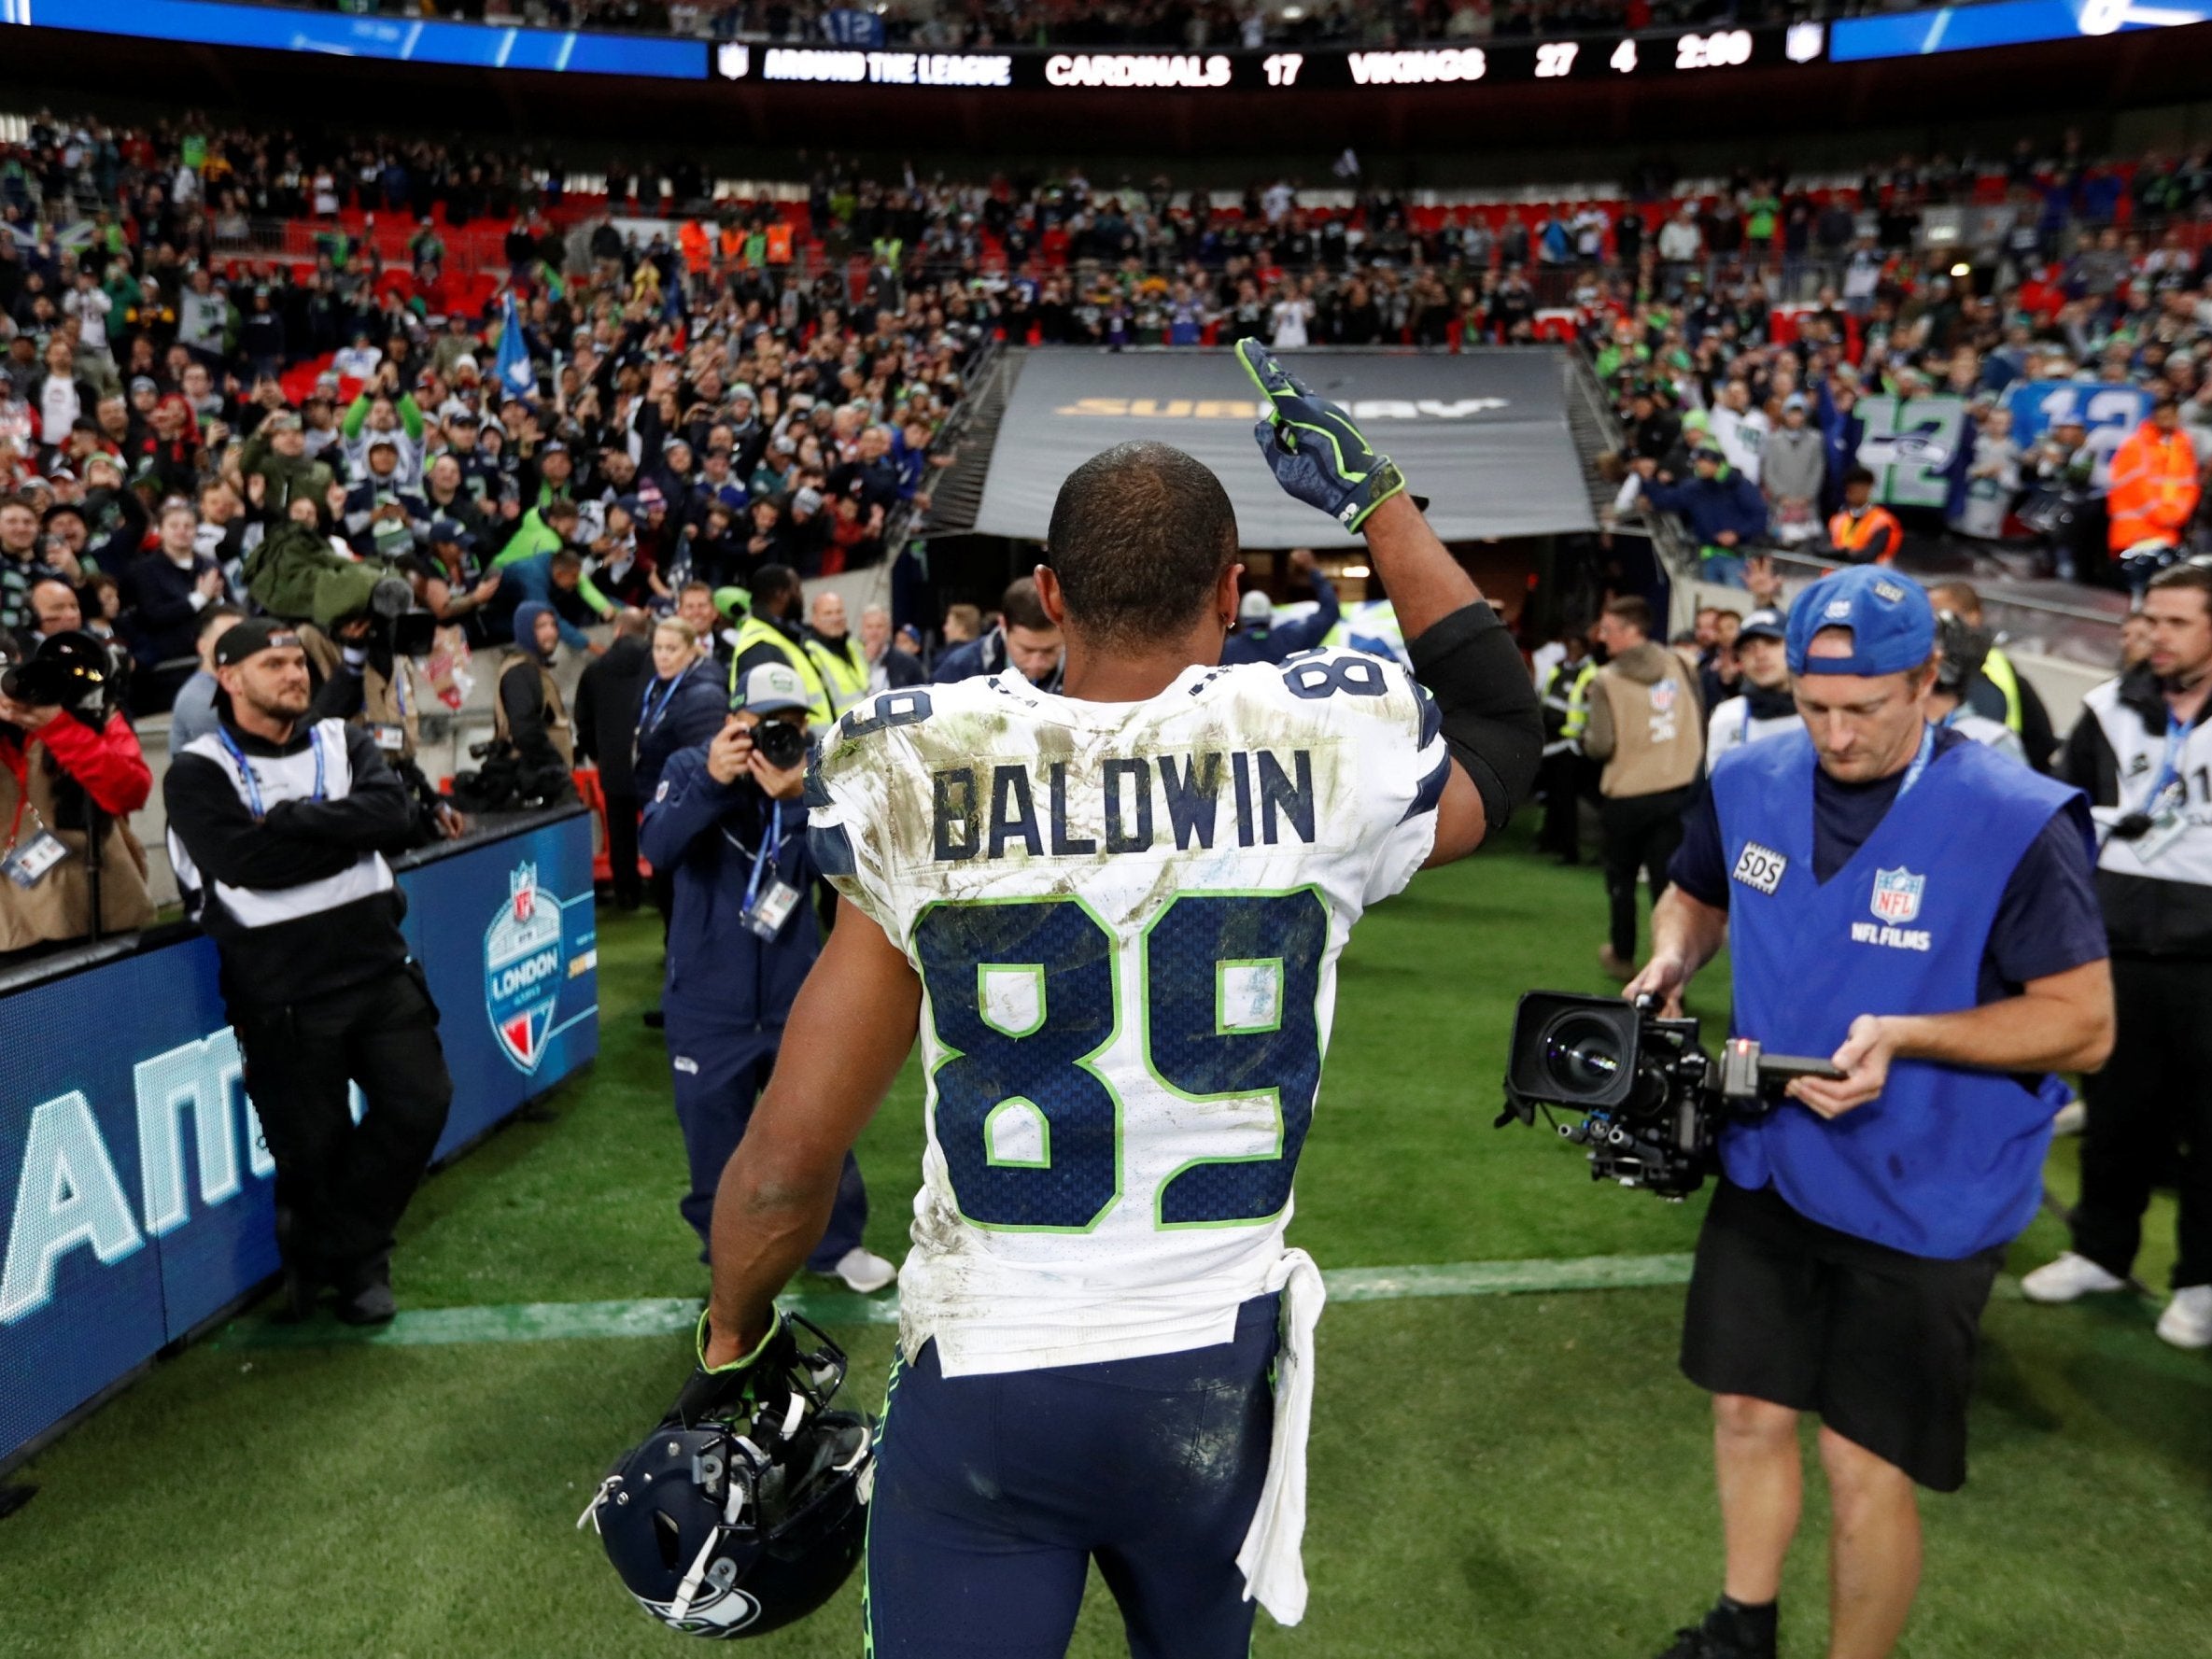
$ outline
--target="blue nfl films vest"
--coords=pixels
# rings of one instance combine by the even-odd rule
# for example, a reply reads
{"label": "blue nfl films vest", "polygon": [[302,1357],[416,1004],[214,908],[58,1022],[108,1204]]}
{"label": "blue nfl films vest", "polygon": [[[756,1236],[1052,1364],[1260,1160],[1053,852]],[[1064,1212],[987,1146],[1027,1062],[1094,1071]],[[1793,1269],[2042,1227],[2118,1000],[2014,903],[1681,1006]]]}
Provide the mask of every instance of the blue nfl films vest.
{"label": "blue nfl films vest", "polygon": [[[1857,1015],[1935,1015],[1976,1006],[1980,966],[2004,891],[2017,863],[2055,813],[2072,808],[2091,836],[2078,794],[1971,741],[1940,751],[1843,867],[1823,885],[1813,872],[1815,750],[1803,730],[1730,752],[1711,778],[1726,861],[1735,991],[1732,1031],[1775,1052],[1825,1058],[1839,1046]],[[1799,1213],[1842,1231],[1924,1258],[1961,1258],[2013,1239],[2036,1213],[2055,1103],[2012,1076],[1919,1061],[1896,1061],[1881,1097],[1830,1121],[1795,1101],[1723,1132],[1722,1157],[1729,1179],[1750,1189],[1771,1185]]]}

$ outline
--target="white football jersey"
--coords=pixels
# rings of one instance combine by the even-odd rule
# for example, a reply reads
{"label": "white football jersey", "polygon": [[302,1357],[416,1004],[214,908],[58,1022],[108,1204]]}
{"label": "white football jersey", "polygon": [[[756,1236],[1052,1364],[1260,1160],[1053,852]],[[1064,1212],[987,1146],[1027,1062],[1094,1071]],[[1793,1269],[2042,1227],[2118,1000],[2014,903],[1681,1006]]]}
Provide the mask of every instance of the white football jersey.
{"label": "white football jersey", "polygon": [[935,1337],[946,1374],[1012,1371],[1178,1351],[1229,1340],[1235,1313],[1283,1254],[1294,1169],[1311,1118],[1331,1020],[1336,960],[1364,907],[1402,889],[1428,857],[1450,764],[1435,703],[1399,665],[1336,649],[1274,665],[1190,668],[1152,700],[1111,705],[1053,696],[1007,675],[882,694],[857,706],[826,733],[809,780],[811,845],[836,886],[903,948],[922,977],[928,1136],[901,1293],[908,1357]]}

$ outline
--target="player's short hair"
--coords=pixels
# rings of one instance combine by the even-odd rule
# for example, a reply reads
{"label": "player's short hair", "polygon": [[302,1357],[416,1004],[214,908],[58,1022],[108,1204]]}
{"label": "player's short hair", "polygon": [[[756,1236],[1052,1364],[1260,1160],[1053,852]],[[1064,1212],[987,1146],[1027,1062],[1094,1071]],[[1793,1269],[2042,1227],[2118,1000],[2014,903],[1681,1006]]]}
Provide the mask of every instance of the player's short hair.
{"label": "player's short hair", "polygon": [[1610,599],[1603,608],[1603,613],[1635,627],[1649,639],[1654,628],[1654,614],[1650,604],[1639,595],[1626,595]]}
{"label": "player's short hair", "polygon": [[2198,592],[2207,612],[2212,614],[2212,570],[2195,564],[2184,563],[2163,569],[2152,576],[2149,583],[2149,591],[2186,590]]}
{"label": "player's short hair", "polygon": [[1156,442],[1130,442],[1107,449],[1071,471],[1059,491],[1048,529],[1048,557],[1064,596],[1069,620],[1085,635],[1103,641],[1150,647],[1189,629],[1206,608],[1222,571],[1236,557],[1238,536],[1233,505],[1212,471],[1184,452]]}

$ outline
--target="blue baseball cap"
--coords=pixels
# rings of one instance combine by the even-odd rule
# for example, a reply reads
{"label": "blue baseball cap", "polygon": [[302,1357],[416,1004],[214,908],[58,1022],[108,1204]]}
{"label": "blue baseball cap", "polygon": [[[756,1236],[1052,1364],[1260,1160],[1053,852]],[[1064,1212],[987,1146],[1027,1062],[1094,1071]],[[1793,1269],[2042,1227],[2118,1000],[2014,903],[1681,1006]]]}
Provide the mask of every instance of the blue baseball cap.
{"label": "blue baseball cap", "polygon": [[1787,625],[1782,613],[1777,610],[1767,608],[1754,611],[1744,616],[1740,623],[1739,640],[1760,638],[1782,641],[1787,640]]}
{"label": "blue baseball cap", "polygon": [[[1920,583],[1874,565],[1843,569],[1821,579],[1798,596],[1789,613],[1786,643],[1787,664],[1792,674],[1826,673],[1875,676],[1909,671],[1924,665],[1936,651],[1936,620],[1930,601]],[[1826,628],[1844,628],[1853,635],[1853,650],[1849,655],[1810,657],[1808,651],[1814,635]]]}

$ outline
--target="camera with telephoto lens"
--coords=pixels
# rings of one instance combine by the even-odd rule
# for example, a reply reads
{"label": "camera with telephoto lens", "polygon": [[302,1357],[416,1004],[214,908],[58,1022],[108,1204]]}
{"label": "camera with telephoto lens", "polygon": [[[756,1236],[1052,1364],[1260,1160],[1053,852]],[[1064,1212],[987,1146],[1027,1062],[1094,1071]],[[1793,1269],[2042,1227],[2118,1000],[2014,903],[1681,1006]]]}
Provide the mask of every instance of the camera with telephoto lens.
{"label": "camera with telephoto lens", "polygon": [[95,636],[73,629],[46,638],[28,654],[12,660],[0,656],[0,695],[30,707],[58,707],[97,730],[120,703],[122,678],[115,651]]}
{"label": "camera with telephoto lens", "polygon": [[787,722],[773,720],[764,720],[752,729],[754,748],[768,764],[778,770],[787,771],[798,764],[807,754],[808,739],[800,728]]}
{"label": "camera with telephoto lens", "polygon": [[1753,1039],[1730,1038],[1716,1061],[1698,1046],[1699,1020],[1660,1017],[1650,996],[1636,1000],[1533,991],[1521,998],[1512,1035],[1504,1109],[1496,1122],[1533,1124],[1537,1110],[1556,1108],[1580,1115],[1576,1123],[1554,1123],[1562,1138],[1587,1148],[1591,1176],[1678,1201],[1698,1190],[1714,1166],[1718,1132],[1728,1118],[1760,1117],[1778,1104],[1789,1082],[1799,1076],[1836,1079],[1843,1075],[1825,1060],[1766,1054]]}

